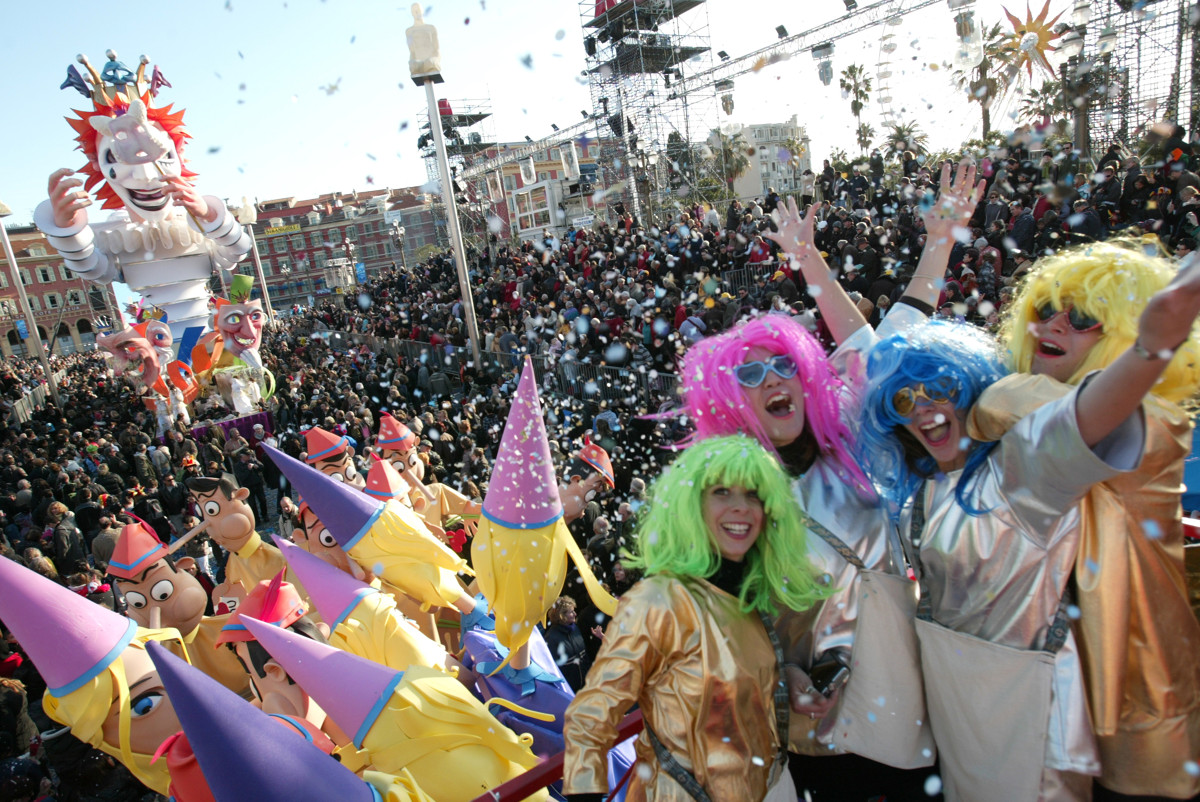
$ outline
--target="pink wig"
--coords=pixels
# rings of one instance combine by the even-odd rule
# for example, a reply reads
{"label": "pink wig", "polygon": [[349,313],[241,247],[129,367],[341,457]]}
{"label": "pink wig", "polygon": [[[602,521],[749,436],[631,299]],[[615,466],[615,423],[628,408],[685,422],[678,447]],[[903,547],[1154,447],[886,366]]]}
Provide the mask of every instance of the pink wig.
{"label": "pink wig", "polygon": [[761,347],[776,355],[788,355],[795,361],[804,390],[805,433],[811,436],[820,454],[833,462],[839,474],[861,491],[869,493],[870,484],[853,458],[853,437],[840,416],[840,399],[845,388],[828,361],[821,345],[803,326],[790,318],[778,315],[768,315],[743,322],[731,330],[704,339],[689,349],[684,358],[682,372],[684,410],[695,425],[694,441],[739,433],[750,434],[778,457],[778,453],[752,409],[748,407],[746,396],[732,371],[745,361],[747,353],[754,347]]}

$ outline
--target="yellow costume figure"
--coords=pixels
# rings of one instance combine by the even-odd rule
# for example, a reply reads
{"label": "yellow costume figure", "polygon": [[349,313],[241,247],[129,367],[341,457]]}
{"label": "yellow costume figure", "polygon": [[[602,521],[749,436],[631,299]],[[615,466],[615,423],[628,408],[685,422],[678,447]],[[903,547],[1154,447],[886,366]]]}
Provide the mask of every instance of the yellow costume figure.
{"label": "yellow costume figure", "polygon": [[476,604],[458,581],[456,572],[472,573],[466,563],[432,535],[412,509],[394,500],[380,501],[286,455],[274,448],[263,447],[350,559],[385,582],[393,585],[421,604],[423,611],[433,607],[453,607],[464,613],[475,612]]}
{"label": "yellow costume figure", "polygon": [[[369,768],[393,775],[407,769],[419,786],[435,794],[440,802],[467,802],[534,766],[539,761],[528,748],[529,736],[518,736],[498,722],[457,680],[440,670],[415,665],[402,673],[246,617],[243,622],[265,648],[353,740],[335,753],[349,769]],[[549,798],[544,790],[530,797],[538,801]]]}
{"label": "yellow costume figure", "polygon": [[466,670],[440,644],[426,636],[400,614],[394,598],[336,568],[325,561],[281,539],[281,547],[292,570],[331,629],[328,638],[330,644],[350,653],[399,671],[418,665],[450,671]]}
{"label": "yellow costume figure", "polygon": [[615,611],[615,600],[599,584],[565,524],[563,504],[559,495],[531,362],[527,359],[501,440],[478,531],[472,541],[472,557],[480,590],[496,615],[496,639],[511,651],[501,667],[512,661],[519,669],[518,652],[527,642],[533,627],[545,620],[546,613],[558,597],[565,581],[568,553],[574,561],[586,589],[599,610],[609,615]]}
{"label": "yellow costume figure", "polygon": [[346,802],[433,802],[407,771],[393,776],[368,771],[361,779],[292,728],[232,694],[155,645],[148,649],[165,686],[175,703],[184,732],[172,744],[173,751],[182,740],[187,742],[186,754],[176,752],[176,790],[182,800],[234,800],[253,799],[257,802],[294,802],[298,800],[334,800]]}
{"label": "yellow costume figure", "polygon": [[685,802],[693,797],[657,756],[665,750],[713,800],[762,800],[768,790],[795,798],[786,762],[788,703],[780,678],[781,647],[767,623],[777,606],[802,610],[825,596],[804,556],[807,536],[787,481],[774,459],[750,438],[735,436],[701,441],[691,446],[656,482],[638,540],[639,553],[627,561],[649,575],[622,596],[586,683],[566,712],[563,792],[568,795],[607,792],[606,752],[614,743],[620,719],[636,702],[652,735],[638,738],[638,764],[626,797],[633,802],[649,799]]}
{"label": "yellow costume figure", "polygon": [[187,651],[176,629],[145,629],[10,560],[0,558],[0,616],[45,679],[47,687],[42,704],[49,718],[71,728],[73,736],[121,761],[144,785],[164,795],[170,783],[165,760],[151,765],[156,748],[179,729],[179,721],[145,650],[148,641],[162,641],[170,644],[186,657]]}
{"label": "yellow costume figure", "polygon": [[[1200,773],[1188,773],[1186,764],[1200,756],[1200,627],[1187,602],[1180,509],[1183,462],[1190,449],[1192,425],[1178,404],[1193,399],[1200,386],[1200,345],[1195,333],[1181,346],[1142,407],[1146,425],[1146,439],[1139,469],[1093,487],[1080,505],[1082,537],[1074,569],[1080,617],[1072,624],[1080,646],[1091,716],[1101,756],[1101,784],[1121,794],[1188,798],[1200,792]],[[1015,375],[1001,380],[984,393],[972,414],[970,436],[994,441],[1033,409],[1068,392],[1091,371],[1107,366],[1135,342],[1140,312],[1152,295],[1167,285],[1176,271],[1162,261],[1110,244],[1093,244],[1042,262],[1012,303],[1003,333],[1014,370],[1043,376]],[[1056,364],[1043,355],[1034,332],[1043,311],[1070,307],[1081,324],[1096,320],[1103,333],[1071,373],[1053,378]]]}

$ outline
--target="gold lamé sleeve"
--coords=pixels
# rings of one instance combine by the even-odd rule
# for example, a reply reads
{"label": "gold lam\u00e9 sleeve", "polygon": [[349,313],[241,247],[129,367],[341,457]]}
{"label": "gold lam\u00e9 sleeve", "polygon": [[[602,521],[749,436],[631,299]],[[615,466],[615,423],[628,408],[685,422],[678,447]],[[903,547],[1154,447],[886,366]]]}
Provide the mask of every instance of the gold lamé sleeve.
{"label": "gold lam\u00e9 sleeve", "polygon": [[997,441],[1022,419],[1044,405],[1070,393],[1075,387],[1047,377],[1028,374],[1011,374],[995,382],[984,391],[968,413],[967,432],[971,438],[987,442]]}
{"label": "gold lam\u00e9 sleeve", "polygon": [[687,593],[676,581],[662,577],[651,577],[635,585],[619,601],[615,616],[606,629],[604,642],[587,678],[586,686],[578,693],[565,713],[564,734],[566,745],[564,764],[564,794],[608,792],[606,752],[615,745],[618,723],[643,693],[647,684],[665,666],[664,656],[672,653],[679,638],[680,623],[676,617],[679,599],[670,591],[673,583],[680,593]]}

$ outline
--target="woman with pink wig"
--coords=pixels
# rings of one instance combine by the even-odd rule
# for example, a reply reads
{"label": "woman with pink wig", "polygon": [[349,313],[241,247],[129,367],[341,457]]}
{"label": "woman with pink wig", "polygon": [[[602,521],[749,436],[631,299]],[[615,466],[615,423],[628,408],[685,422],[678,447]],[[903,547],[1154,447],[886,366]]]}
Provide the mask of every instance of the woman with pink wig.
{"label": "woman with pink wig", "polygon": [[953,241],[953,228],[970,215],[979,196],[973,167],[961,166],[955,182],[944,168],[940,201],[923,211],[930,238],[904,297],[874,333],[813,246],[813,211],[802,218],[793,201],[774,215],[779,230],[772,235],[797,264],[839,348],[829,357],[805,328],[789,317],[770,315],[741,323],[729,331],[702,341],[687,352],[681,372],[686,410],[699,439],[739,432],[751,434],[775,453],[795,480],[793,487],[811,533],[809,560],[828,576],[833,595],[807,612],[784,614],[777,625],[785,651],[793,711],[809,715],[792,717],[790,764],[799,789],[820,798],[865,799],[884,794],[890,799],[928,799],[924,785],[936,756],[926,714],[917,645],[912,623],[915,601],[894,525],[853,456],[867,349],[884,336],[923,321],[931,313]]}

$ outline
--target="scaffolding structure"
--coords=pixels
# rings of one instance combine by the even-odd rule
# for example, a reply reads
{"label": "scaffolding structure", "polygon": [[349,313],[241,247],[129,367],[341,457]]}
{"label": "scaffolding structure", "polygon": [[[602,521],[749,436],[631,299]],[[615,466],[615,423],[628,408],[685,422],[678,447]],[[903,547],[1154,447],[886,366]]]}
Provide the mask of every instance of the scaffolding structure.
{"label": "scaffolding structure", "polygon": [[719,123],[716,83],[695,81],[695,76],[712,70],[707,4],[701,0],[579,0],[596,138],[600,145],[598,184],[605,204],[614,212],[622,208],[643,220],[656,215],[675,201],[675,195],[703,201],[724,187],[720,159],[697,158],[699,147]]}
{"label": "scaffolding structure", "polygon": [[[1127,144],[1138,139],[1151,125],[1165,120],[1178,123],[1189,132],[1189,141],[1200,134],[1200,92],[1195,88],[1200,76],[1200,50],[1197,46],[1200,24],[1191,19],[1192,3],[1187,0],[1165,0],[1135,5],[1126,0],[1093,0],[1092,17],[1086,29],[1084,59],[1094,77],[1089,124],[1093,154],[1101,152],[1112,142]],[[1108,27],[1116,32],[1115,48],[1109,53],[1100,53],[1099,39]]]}
{"label": "scaffolding structure", "polygon": [[[446,150],[454,184],[454,196],[459,212],[460,226],[468,253],[486,248],[489,205],[486,183],[481,176],[471,177],[467,171],[483,160],[488,152],[496,149],[495,137],[492,131],[492,110],[488,100],[439,100],[439,121],[445,138]],[[418,149],[424,161],[430,184],[440,188],[441,182],[436,151],[427,111],[423,111],[418,117],[419,127]],[[439,192],[432,192],[431,212],[434,219],[438,248],[450,248],[446,209]]]}

